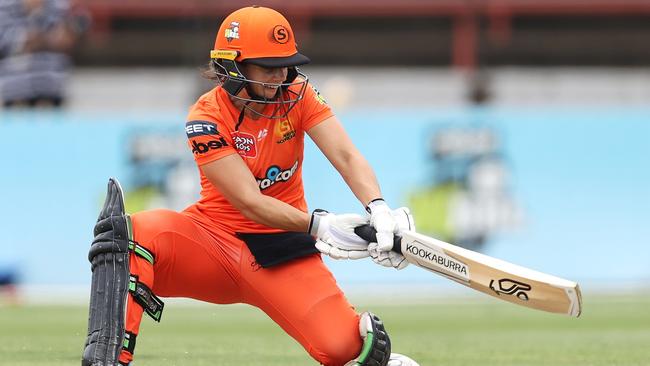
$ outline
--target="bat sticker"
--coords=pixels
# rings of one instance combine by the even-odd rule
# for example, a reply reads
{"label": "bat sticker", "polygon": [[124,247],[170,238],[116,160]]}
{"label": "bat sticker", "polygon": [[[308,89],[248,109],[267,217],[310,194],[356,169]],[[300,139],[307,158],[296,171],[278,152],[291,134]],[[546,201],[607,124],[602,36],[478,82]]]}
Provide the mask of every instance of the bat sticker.
{"label": "bat sticker", "polygon": [[532,289],[531,285],[513,280],[505,278],[498,280],[498,288],[494,288],[495,280],[491,280],[489,287],[498,295],[504,294],[507,295],[513,295],[523,301],[528,301],[529,299],[527,292]]}

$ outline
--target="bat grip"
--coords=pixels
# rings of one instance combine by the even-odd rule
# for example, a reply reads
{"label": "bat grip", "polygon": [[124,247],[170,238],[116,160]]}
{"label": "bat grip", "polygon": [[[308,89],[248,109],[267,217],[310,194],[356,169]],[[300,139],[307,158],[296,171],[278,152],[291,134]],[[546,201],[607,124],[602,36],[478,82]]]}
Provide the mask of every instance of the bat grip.
{"label": "bat grip", "polygon": [[[355,234],[356,234],[363,239],[369,242],[377,242],[376,235],[376,231],[370,224],[367,224],[356,227],[354,230]],[[401,236],[395,235],[394,237],[394,241],[392,250],[398,253],[402,254],[401,249]]]}

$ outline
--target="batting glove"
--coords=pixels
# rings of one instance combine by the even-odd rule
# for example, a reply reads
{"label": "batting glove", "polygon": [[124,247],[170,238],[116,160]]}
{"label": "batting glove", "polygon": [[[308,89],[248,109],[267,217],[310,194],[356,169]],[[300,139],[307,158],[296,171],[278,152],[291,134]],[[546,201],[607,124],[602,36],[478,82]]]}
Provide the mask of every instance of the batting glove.
{"label": "batting glove", "polygon": [[[406,268],[409,264],[405,259],[403,255],[396,252],[392,251],[392,242],[391,245],[391,249],[383,251],[378,243],[370,243],[368,246],[368,252],[373,261],[378,264],[385,267],[392,267],[398,270]],[[414,221],[409,209],[406,207],[401,207],[395,210],[389,212],[395,220],[398,227],[398,232],[405,230],[415,230]]]}
{"label": "batting glove", "polygon": [[379,198],[374,200],[369,203],[366,209],[370,215],[370,225],[374,227],[377,233],[377,242],[379,250],[384,251],[389,251],[392,249],[393,245],[394,234],[398,232],[398,224],[395,218],[391,213],[391,210],[383,199]]}
{"label": "batting glove", "polygon": [[336,215],[323,210],[317,209],[312,213],[309,230],[310,234],[316,237],[316,247],[320,252],[329,256],[335,259],[359,259],[368,257],[369,255],[367,242],[355,234],[354,228],[368,223],[367,218],[356,214],[348,214]]}

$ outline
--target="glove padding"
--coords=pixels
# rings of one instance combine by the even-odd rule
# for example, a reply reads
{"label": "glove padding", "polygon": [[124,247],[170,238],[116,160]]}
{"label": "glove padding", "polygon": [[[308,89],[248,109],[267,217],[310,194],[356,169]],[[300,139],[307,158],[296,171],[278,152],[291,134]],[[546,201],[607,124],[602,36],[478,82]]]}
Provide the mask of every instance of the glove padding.
{"label": "glove padding", "polygon": [[368,243],[354,233],[354,228],[368,223],[367,218],[356,214],[348,214],[336,215],[323,210],[315,210],[312,214],[309,231],[311,235],[315,236],[317,240],[315,246],[320,252],[329,256],[335,259],[361,259],[369,256],[368,247]]}
{"label": "glove padding", "polygon": [[[392,242],[389,250],[383,250],[378,243],[370,243],[367,249],[372,260],[379,265],[387,267],[392,267],[398,270],[406,268],[409,264],[402,254],[392,251]],[[409,209],[406,207],[401,207],[390,212],[398,226],[398,231],[407,230],[415,230],[414,221]]]}
{"label": "glove padding", "polygon": [[393,245],[394,234],[398,233],[399,229],[396,218],[392,215],[391,210],[383,199],[375,199],[369,203],[366,209],[370,214],[370,224],[376,231],[377,242],[379,250],[384,251],[389,251],[392,249]]}
{"label": "glove padding", "polygon": [[367,250],[370,256],[374,262],[382,266],[387,267],[392,267],[399,270],[403,269],[407,267],[409,263],[402,254],[392,251],[381,251],[378,246],[378,243],[369,243]]}

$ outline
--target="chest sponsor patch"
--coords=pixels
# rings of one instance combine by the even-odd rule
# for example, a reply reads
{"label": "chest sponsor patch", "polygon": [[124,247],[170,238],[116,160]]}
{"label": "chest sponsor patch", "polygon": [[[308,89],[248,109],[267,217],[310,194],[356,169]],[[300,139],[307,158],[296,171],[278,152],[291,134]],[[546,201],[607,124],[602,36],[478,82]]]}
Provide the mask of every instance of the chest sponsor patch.
{"label": "chest sponsor patch", "polygon": [[274,133],[277,144],[281,144],[289,140],[290,140],[296,136],[296,131],[288,120],[283,120],[276,122]]}
{"label": "chest sponsor patch", "polygon": [[215,123],[208,121],[195,120],[191,121],[188,121],[185,126],[185,131],[188,138],[199,136],[210,135],[218,135],[219,133],[217,127]]}
{"label": "chest sponsor patch", "polygon": [[265,177],[261,178],[256,177],[257,182],[260,189],[262,191],[272,186],[277,183],[282,182],[288,181],[294,174],[298,167],[298,161],[296,160],[294,164],[290,168],[284,169],[276,165],[271,166],[266,170]]}
{"label": "chest sponsor patch", "polygon": [[256,139],[253,135],[247,133],[235,131],[232,136],[235,148],[241,156],[249,158],[253,158],[257,156],[257,152]]}

